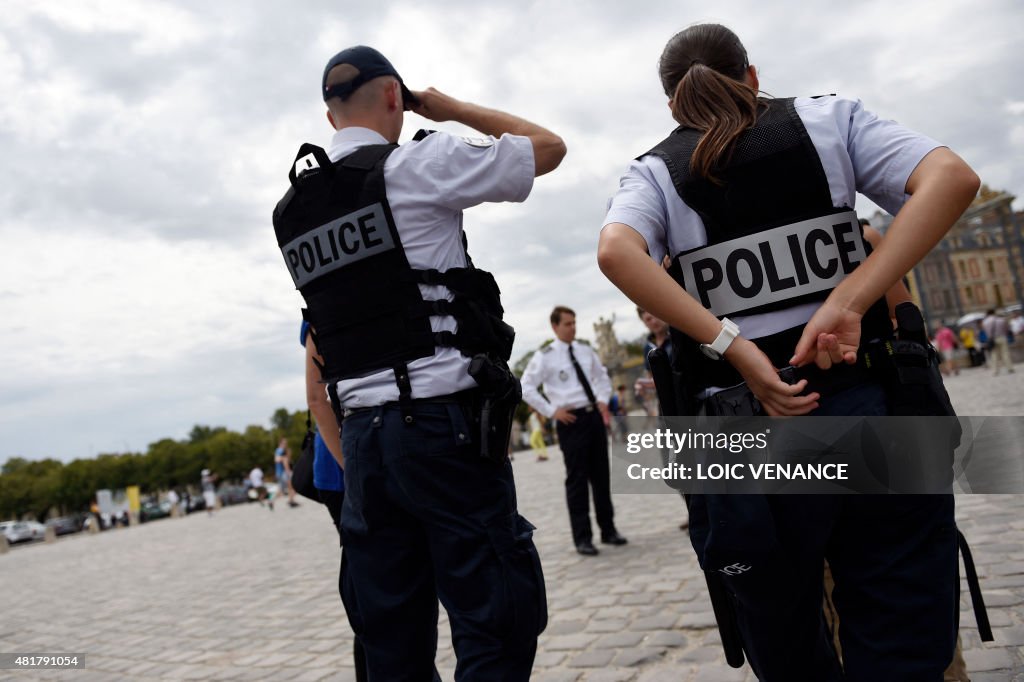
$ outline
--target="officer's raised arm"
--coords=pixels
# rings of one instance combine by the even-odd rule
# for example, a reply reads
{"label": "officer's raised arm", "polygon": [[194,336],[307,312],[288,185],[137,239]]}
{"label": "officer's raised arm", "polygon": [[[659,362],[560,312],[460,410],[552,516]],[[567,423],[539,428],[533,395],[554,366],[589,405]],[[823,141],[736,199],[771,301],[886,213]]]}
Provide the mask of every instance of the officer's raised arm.
{"label": "officer's raised arm", "polygon": [[535,176],[541,176],[556,169],[566,154],[566,145],[560,137],[543,127],[511,114],[456,99],[431,87],[423,91],[413,91],[418,102],[411,105],[412,112],[434,121],[456,121],[485,134],[499,137],[506,133],[528,137],[533,147],[535,163]]}

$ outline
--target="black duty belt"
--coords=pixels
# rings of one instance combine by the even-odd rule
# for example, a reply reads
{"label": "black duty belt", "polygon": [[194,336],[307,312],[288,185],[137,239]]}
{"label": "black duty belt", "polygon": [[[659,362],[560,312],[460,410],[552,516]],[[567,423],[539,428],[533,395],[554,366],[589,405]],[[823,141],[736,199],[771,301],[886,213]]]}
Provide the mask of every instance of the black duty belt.
{"label": "black duty belt", "polygon": [[853,387],[867,383],[877,382],[877,378],[859,361],[855,364],[837,364],[826,370],[820,369],[814,363],[794,369],[795,383],[803,379],[807,379],[807,387],[803,393],[818,392],[822,398],[831,396]]}
{"label": "black duty belt", "polygon": [[572,414],[581,416],[593,412],[597,409],[592,405],[588,405],[583,407],[570,410]]}

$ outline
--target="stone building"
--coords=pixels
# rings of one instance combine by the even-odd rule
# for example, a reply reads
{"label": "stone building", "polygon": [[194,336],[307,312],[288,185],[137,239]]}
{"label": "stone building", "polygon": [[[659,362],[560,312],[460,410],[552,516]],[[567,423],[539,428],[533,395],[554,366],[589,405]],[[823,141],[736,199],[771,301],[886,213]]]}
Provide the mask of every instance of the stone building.
{"label": "stone building", "polygon": [[[978,195],[964,214],[944,238],[915,268],[909,279],[911,291],[933,328],[941,322],[952,323],[968,313],[981,312],[991,308],[999,309],[1021,304],[1024,284],[1024,214],[1013,212],[1011,205],[1015,197],[1007,192],[993,190],[983,185]],[[878,212],[871,218],[872,225],[884,231],[892,221],[892,216]]]}

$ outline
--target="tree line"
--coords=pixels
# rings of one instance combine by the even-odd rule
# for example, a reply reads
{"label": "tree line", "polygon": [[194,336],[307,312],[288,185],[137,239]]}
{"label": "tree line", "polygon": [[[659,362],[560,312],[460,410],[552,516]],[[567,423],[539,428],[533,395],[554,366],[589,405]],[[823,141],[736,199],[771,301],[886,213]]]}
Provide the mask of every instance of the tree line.
{"label": "tree line", "polygon": [[[119,490],[136,484],[144,496],[172,489],[198,489],[201,469],[208,468],[222,481],[243,480],[257,464],[267,473],[273,470],[273,451],[282,435],[288,439],[294,461],[298,457],[305,432],[306,410],[292,412],[280,407],[272,416],[270,429],[253,424],[240,433],[220,427],[196,425],[185,440],[162,439],[149,445],[145,453],[109,453],[65,463],[53,458],[31,461],[18,457],[10,458],[0,469],[0,519],[21,518],[30,515],[40,521],[53,514],[65,515],[87,510],[99,489]],[[520,377],[535,351],[531,350],[514,363],[513,372]],[[524,424],[529,414],[529,407],[523,402],[518,407],[515,418]],[[628,352],[639,356],[642,346],[642,340],[625,344]],[[549,345],[554,339],[547,339],[539,348]]]}
{"label": "tree line", "polygon": [[52,458],[34,461],[14,456],[0,467],[0,519],[21,518],[30,515],[40,521],[53,514],[65,515],[88,510],[97,490],[106,489],[116,490],[137,484],[143,496],[172,489],[198,489],[201,471],[207,467],[223,481],[245,479],[252,468],[257,465],[266,472],[273,471],[273,453],[282,435],[288,439],[293,461],[298,457],[305,433],[306,411],[289,412],[281,407],[271,416],[271,429],[253,424],[240,433],[225,428],[196,425],[184,441],[165,438],[150,444],[145,453],[109,453],[65,463]]}

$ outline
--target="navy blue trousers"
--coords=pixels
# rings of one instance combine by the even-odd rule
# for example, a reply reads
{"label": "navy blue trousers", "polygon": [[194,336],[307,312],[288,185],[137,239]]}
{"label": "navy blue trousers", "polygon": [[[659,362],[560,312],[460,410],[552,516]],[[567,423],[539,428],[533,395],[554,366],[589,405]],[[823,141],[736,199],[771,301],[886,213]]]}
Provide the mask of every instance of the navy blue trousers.
{"label": "navy blue trousers", "polygon": [[462,406],[455,404],[414,403],[412,423],[406,423],[398,406],[389,405],[356,412],[345,418],[343,440],[346,463],[346,495],[341,517],[347,567],[343,595],[351,626],[365,647],[370,682],[420,682],[437,678],[434,663],[437,639],[438,599],[448,612],[457,662],[455,680],[529,680],[538,638],[548,619],[541,563],[532,539],[533,526],[518,514],[512,470],[507,459],[500,464],[479,456]]}
{"label": "navy blue trousers", "polygon": [[[744,650],[752,668],[761,681],[808,682],[895,682],[940,681],[953,655],[958,627],[959,593],[957,544],[953,495],[768,495],[767,500],[784,559],[759,570],[723,579],[733,597]],[[876,384],[849,390],[821,401],[817,415],[885,415],[884,394]],[[843,649],[843,671],[839,666],[823,617],[823,558],[827,558],[835,578],[834,602],[840,617],[840,639]]]}
{"label": "navy blue trousers", "polygon": [[592,493],[596,520],[603,537],[615,534],[614,511],[610,493],[610,474],[608,436],[600,412],[595,410],[575,410],[576,420],[573,424],[556,423],[560,447],[563,453],[566,470],[565,484],[567,505],[574,544],[592,540],[592,530],[589,514],[588,496]]}

